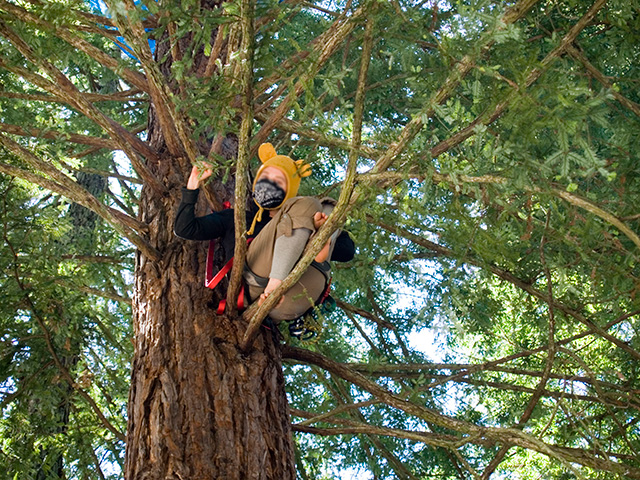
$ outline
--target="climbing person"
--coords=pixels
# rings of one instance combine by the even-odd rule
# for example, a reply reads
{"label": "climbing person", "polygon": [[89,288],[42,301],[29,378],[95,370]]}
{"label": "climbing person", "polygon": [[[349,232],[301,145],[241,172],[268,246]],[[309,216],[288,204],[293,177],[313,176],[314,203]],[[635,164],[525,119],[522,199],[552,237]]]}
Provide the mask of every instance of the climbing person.
{"label": "climbing person", "polygon": [[[301,160],[295,161],[287,156],[277,154],[273,146],[269,143],[260,145],[259,156],[262,164],[256,173],[252,191],[254,201],[246,216],[248,238],[253,239],[248,247],[243,279],[250,302],[258,301],[260,305],[282,282],[296,264],[310,238],[326,220],[335,204],[333,200],[296,196],[302,178],[310,175],[312,169]],[[326,292],[330,277],[330,261],[348,262],[353,258],[356,249],[347,231],[336,231],[311,265],[296,284],[287,291],[276,307],[271,310],[268,317],[277,322],[284,320],[292,321],[298,319],[316,305]],[[175,219],[174,232],[179,237],[190,240],[204,240],[219,239],[228,258],[233,255],[235,241],[233,208],[229,208],[200,217],[195,217],[195,207],[199,194],[199,185],[211,175],[211,170],[202,171],[194,166],[186,186],[182,192],[182,200]]]}

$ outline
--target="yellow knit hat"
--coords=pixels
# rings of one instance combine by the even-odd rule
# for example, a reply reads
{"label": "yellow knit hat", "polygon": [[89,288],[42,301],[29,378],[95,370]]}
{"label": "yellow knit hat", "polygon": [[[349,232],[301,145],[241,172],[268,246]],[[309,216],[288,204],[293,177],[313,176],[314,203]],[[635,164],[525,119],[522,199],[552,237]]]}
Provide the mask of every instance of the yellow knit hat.
{"label": "yellow knit hat", "polygon": [[[295,161],[289,157],[284,155],[277,155],[275,149],[272,144],[268,143],[260,144],[258,155],[262,163],[255,176],[253,187],[254,188],[263,170],[268,167],[274,167],[282,171],[287,178],[288,184],[285,198],[280,206],[273,208],[269,208],[266,210],[276,210],[282,206],[287,200],[296,196],[301,182],[301,178],[311,175],[311,167],[302,160]],[[261,221],[262,213],[265,209],[256,202],[259,207],[258,211],[247,234],[252,236],[256,222]]]}

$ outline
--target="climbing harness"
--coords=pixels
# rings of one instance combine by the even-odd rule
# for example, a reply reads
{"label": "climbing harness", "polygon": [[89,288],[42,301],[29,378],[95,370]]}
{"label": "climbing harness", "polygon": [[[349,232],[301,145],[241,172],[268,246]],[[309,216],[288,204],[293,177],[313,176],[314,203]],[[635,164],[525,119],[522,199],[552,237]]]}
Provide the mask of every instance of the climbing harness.
{"label": "climbing harness", "polygon": [[[215,247],[215,242],[211,239],[207,256],[207,270],[205,284],[206,288],[214,289],[233,267],[233,257],[229,260],[217,274],[213,277],[213,251]],[[244,285],[242,285],[239,292],[237,302],[237,307],[239,311],[243,311],[245,309],[244,300],[245,297],[244,292]],[[226,306],[226,299],[221,299],[216,312],[219,315],[223,314]]]}
{"label": "climbing harness", "polygon": [[[222,280],[233,267],[233,257],[228,261],[216,275],[213,275],[215,240],[210,240],[208,248],[206,265],[205,284],[206,288],[214,289]],[[242,286],[238,295],[237,305],[238,311],[243,311],[245,308],[244,301],[245,297],[244,290],[244,286]],[[226,306],[226,299],[222,299],[219,303],[216,313],[219,315],[223,314]],[[231,203],[227,201],[223,203],[223,208],[227,209],[231,208]],[[248,239],[246,243],[250,243],[252,239]]]}

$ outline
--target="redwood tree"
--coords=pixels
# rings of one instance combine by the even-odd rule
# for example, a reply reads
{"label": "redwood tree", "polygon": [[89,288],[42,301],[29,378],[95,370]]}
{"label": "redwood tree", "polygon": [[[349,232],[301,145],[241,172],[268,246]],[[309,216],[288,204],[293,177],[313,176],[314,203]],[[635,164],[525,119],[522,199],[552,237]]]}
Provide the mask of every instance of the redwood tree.
{"label": "redwood tree", "polygon": [[[536,475],[639,478],[637,421],[637,251],[637,125],[637,7],[627,2],[492,2],[233,0],[134,1],[112,0],[104,2],[0,0],[0,169],[4,194],[3,310],[7,316],[3,352],[6,422],[70,401],[72,415],[33,436],[54,439],[39,451],[35,440],[31,463],[44,455],[65,451],[66,475],[119,476],[104,470],[121,459],[116,445],[125,440],[120,417],[122,381],[115,365],[127,355],[125,323],[132,317],[133,354],[127,414],[125,478],[288,478],[328,475],[330,462],[371,471],[375,478],[488,478],[495,472],[520,472],[525,479]],[[206,246],[177,239],[171,224],[191,167],[208,163],[216,171],[197,205],[201,215],[230,201],[236,214],[236,267],[243,264],[247,185],[257,146],[265,141],[312,164],[314,176],[302,193],[335,195],[339,204],[280,290],[293,284],[336,228],[351,229],[360,252],[349,268],[334,267],[338,312],[319,316],[325,330],[316,343],[304,343],[260,326],[277,295],[241,314],[231,307],[220,316],[214,312],[221,297],[233,306],[242,270],[235,267],[227,285],[213,292],[203,288]],[[104,221],[89,227],[94,237],[71,236],[77,253],[41,245],[59,242],[55,229],[74,229],[69,202],[85,207]],[[410,338],[428,328],[439,332],[444,354],[434,363]],[[15,452],[30,450],[17,434],[2,447],[6,463],[18,471]],[[70,174],[110,177],[106,192],[93,192]],[[101,429],[82,439],[86,419],[97,419]],[[130,245],[136,248],[132,282],[129,278]],[[61,290],[62,286],[90,294],[87,300]],[[51,393],[46,382],[69,384]],[[39,230],[34,243],[26,232]],[[414,291],[418,300],[401,301]]]}

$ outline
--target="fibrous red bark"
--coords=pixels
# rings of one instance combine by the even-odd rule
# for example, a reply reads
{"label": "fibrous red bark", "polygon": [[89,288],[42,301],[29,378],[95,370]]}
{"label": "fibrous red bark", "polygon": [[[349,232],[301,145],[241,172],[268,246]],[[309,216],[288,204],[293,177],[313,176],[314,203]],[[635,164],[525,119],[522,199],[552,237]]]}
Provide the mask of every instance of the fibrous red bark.
{"label": "fibrous red bark", "polygon": [[[205,244],[180,240],[172,233],[172,222],[180,200],[180,187],[185,184],[190,166],[166,153],[163,134],[151,105],[148,141],[156,151],[165,152],[161,161],[146,163],[151,172],[164,183],[170,193],[165,198],[149,188],[143,188],[140,205],[140,220],[149,225],[148,241],[161,253],[160,261],[153,261],[138,252],[135,274],[134,314],[135,352],[133,360],[129,404],[125,477],[130,480],[170,478],[175,479],[295,479],[293,442],[281,363],[280,345],[265,328],[248,351],[244,352],[238,346],[247,325],[237,314],[216,315],[217,301],[222,295],[204,288]],[[230,186],[221,184],[220,200],[229,200]],[[156,51],[157,58],[162,58],[162,51]]]}

